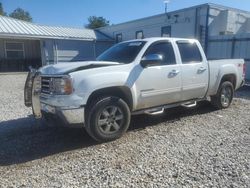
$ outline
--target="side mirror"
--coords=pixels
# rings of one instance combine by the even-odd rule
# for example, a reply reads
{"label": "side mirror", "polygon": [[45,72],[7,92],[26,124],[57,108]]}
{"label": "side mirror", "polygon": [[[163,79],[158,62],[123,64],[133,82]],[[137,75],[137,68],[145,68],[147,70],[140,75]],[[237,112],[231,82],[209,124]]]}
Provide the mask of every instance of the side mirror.
{"label": "side mirror", "polygon": [[143,68],[145,68],[149,66],[156,66],[161,64],[163,60],[163,55],[157,54],[151,54],[144,56],[141,61],[140,63]]}

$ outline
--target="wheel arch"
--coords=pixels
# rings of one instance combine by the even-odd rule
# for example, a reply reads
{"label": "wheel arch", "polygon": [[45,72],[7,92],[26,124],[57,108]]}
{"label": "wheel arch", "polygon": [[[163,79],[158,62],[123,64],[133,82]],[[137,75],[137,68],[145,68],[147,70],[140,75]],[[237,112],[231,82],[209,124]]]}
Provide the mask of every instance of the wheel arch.
{"label": "wheel arch", "polygon": [[92,92],[88,98],[86,105],[86,106],[88,110],[89,105],[95,100],[101,96],[114,96],[119,97],[125,101],[128,105],[131,112],[133,109],[133,97],[130,88],[129,88],[125,86],[116,86],[114,87],[110,87],[98,89]]}
{"label": "wheel arch", "polygon": [[237,78],[235,74],[225,74],[227,75],[223,75],[223,77],[222,77],[219,85],[221,85],[223,82],[228,81],[232,83],[234,87],[234,90],[236,88],[236,84]]}
{"label": "wheel arch", "polygon": [[211,95],[209,96],[213,96],[216,95],[219,89],[221,84],[226,81],[228,81],[232,83],[235,91],[237,84],[237,79],[236,74],[232,73],[229,74],[226,74],[218,78],[216,82],[216,85]]}

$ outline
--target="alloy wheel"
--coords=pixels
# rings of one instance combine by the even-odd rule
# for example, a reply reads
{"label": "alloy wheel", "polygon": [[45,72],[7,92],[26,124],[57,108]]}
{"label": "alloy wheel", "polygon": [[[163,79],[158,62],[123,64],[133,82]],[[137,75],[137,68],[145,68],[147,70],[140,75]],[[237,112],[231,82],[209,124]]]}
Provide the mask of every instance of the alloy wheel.
{"label": "alloy wheel", "polygon": [[230,87],[226,87],[222,89],[221,94],[221,102],[224,107],[225,107],[229,106],[232,98],[232,92]]}
{"label": "alloy wheel", "polygon": [[107,106],[109,107],[105,107],[100,114],[97,122],[100,129],[103,133],[107,134],[111,134],[115,133],[119,131],[122,125],[124,119],[124,115],[121,109],[117,106]]}

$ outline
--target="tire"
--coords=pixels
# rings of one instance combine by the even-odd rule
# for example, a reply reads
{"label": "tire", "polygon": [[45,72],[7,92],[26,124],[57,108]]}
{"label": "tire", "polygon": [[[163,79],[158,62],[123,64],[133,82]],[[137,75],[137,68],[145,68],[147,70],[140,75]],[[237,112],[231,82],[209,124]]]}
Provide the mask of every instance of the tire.
{"label": "tire", "polygon": [[234,87],[232,83],[228,81],[224,81],[226,82],[222,82],[218,90],[216,95],[211,97],[211,102],[213,106],[217,109],[224,109],[228,108],[231,104],[234,94]]}
{"label": "tire", "polygon": [[90,136],[94,139],[99,142],[106,142],[114,140],[120,138],[127,130],[129,126],[131,117],[130,110],[126,102],[124,102],[121,98],[110,96],[108,97],[103,97],[96,100],[92,103],[89,105],[89,109],[87,109],[86,118],[86,124],[85,126],[86,130]]}

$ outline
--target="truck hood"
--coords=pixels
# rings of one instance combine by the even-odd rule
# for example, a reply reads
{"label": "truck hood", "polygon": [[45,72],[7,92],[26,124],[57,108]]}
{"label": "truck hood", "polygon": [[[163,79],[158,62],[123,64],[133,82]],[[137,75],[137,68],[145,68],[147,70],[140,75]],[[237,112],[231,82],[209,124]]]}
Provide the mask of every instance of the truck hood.
{"label": "truck hood", "polygon": [[54,65],[50,65],[43,67],[40,69],[39,70],[40,73],[44,75],[54,75],[69,74],[69,73],[83,70],[97,68],[109,66],[119,65],[122,63],[113,62],[95,61],[84,61],[80,62],[75,62],[59,63]]}

